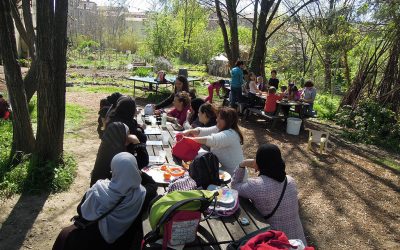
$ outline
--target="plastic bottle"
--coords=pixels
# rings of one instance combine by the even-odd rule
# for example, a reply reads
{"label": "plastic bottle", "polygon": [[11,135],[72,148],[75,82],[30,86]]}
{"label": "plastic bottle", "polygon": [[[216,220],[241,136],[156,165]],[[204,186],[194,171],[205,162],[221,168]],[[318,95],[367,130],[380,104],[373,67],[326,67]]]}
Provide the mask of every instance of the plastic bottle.
{"label": "plastic bottle", "polygon": [[167,118],[167,114],[165,113],[163,113],[161,117],[161,126],[164,127],[166,126]]}

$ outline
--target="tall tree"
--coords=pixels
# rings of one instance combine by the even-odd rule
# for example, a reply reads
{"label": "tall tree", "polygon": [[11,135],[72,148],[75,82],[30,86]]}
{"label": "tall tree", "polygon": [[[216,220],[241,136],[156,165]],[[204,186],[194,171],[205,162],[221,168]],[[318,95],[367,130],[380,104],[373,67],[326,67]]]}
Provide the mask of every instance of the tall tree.
{"label": "tall tree", "polygon": [[2,47],[2,58],[4,65],[5,78],[11,104],[13,108],[13,141],[11,155],[12,155],[17,151],[22,151],[28,153],[33,152],[35,139],[34,138],[32,127],[29,114],[27,101],[20,67],[16,59],[18,58],[17,53],[15,36],[14,25],[11,15],[11,8],[10,1],[5,0],[0,2],[0,43]]}
{"label": "tall tree", "polygon": [[[224,41],[224,49],[226,54],[229,61],[230,66],[233,67],[238,59],[240,55],[239,50],[239,41],[238,24],[237,17],[238,19],[237,6],[239,0],[227,0],[223,3],[219,0],[215,0],[215,6],[219,24],[223,35]],[[225,22],[225,17],[228,21],[229,27],[229,37],[227,30]]]}
{"label": "tall tree", "polygon": [[[37,73],[38,75],[37,69],[38,71],[36,60],[36,40],[32,17],[31,8],[31,0],[25,0],[19,1],[11,0],[10,2],[11,12],[15,25],[22,39],[27,46],[29,51],[29,55],[31,59],[31,65],[29,70],[23,81],[25,89],[27,100],[29,102],[34,94],[37,90],[38,84]],[[22,9],[23,16],[21,17],[19,10],[21,7]],[[18,4],[22,3],[21,6]]]}
{"label": "tall tree", "polygon": [[[268,39],[272,36],[289,21],[291,17],[295,16],[298,12],[309,4],[316,0],[301,1],[304,3],[298,7],[289,7],[289,13],[283,21],[267,34],[268,29],[269,29],[281,3],[281,0],[273,1],[275,0],[261,0],[260,7],[260,13],[258,19],[257,31],[255,48],[253,53],[251,62],[250,66],[251,70],[258,75],[265,76],[265,58],[267,47]],[[294,5],[297,6],[298,4]]]}
{"label": "tall tree", "polygon": [[64,0],[43,0],[37,2],[37,43],[39,78],[38,101],[38,125],[36,147],[36,151],[40,160],[47,161],[58,161],[62,155],[64,134],[65,108],[66,76],[67,25],[67,18],[68,2]]}

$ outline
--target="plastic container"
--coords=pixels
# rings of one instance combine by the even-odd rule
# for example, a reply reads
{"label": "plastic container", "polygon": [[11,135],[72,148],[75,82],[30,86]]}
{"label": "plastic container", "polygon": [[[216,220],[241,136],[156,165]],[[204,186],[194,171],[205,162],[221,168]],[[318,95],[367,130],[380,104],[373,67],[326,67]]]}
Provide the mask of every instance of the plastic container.
{"label": "plastic container", "polygon": [[166,126],[167,118],[167,114],[165,113],[164,112],[161,116],[161,126],[164,127]]}
{"label": "plastic container", "polygon": [[287,117],[287,128],[286,130],[287,134],[295,135],[299,135],[300,130],[301,126],[302,120],[298,118],[289,117],[288,119]]}

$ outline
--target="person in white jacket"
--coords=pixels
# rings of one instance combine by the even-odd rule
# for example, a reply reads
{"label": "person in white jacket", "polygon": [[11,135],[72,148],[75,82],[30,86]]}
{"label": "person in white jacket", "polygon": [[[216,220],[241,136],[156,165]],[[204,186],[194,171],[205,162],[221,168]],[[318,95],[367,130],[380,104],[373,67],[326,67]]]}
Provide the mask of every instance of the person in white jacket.
{"label": "person in white jacket", "polygon": [[221,164],[221,169],[226,171],[232,175],[237,166],[244,160],[242,147],[243,141],[243,136],[238,126],[238,116],[236,110],[227,107],[223,107],[218,111],[217,120],[217,125],[207,128],[201,127],[184,131],[183,135],[201,144],[208,146],[213,154],[216,155]]}

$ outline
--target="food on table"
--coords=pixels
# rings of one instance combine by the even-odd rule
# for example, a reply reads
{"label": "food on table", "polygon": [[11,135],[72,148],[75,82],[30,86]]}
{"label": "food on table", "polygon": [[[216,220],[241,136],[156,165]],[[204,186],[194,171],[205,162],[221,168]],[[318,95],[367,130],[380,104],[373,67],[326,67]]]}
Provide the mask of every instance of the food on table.
{"label": "food on table", "polygon": [[162,171],[166,171],[167,170],[167,166],[166,165],[162,165],[161,168]]}
{"label": "food on table", "polygon": [[169,181],[171,177],[171,174],[168,172],[164,172],[164,179],[167,181]]}

